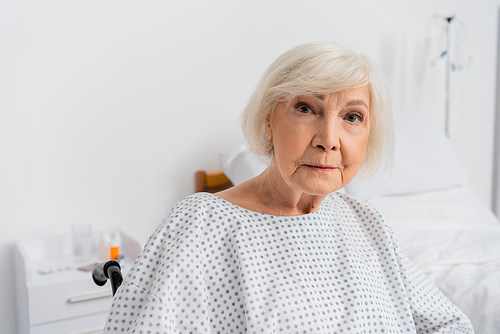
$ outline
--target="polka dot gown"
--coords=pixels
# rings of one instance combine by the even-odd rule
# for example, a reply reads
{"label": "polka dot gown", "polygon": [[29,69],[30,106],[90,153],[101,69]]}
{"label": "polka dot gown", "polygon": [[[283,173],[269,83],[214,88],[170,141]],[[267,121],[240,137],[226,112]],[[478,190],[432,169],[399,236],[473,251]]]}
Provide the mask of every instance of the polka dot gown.
{"label": "polka dot gown", "polygon": [[103,333],[135,333],[139,334],[190,333],[473,333],[469,319],[459,310],[402,254],[394,234],[377,211],[371,205],[343,194],[334,194],[325,198],[317,212],[299,216],[274,216],[249,211],[208,193],[197,193],[176,204],[168,216],[152,235],[116,294]]}

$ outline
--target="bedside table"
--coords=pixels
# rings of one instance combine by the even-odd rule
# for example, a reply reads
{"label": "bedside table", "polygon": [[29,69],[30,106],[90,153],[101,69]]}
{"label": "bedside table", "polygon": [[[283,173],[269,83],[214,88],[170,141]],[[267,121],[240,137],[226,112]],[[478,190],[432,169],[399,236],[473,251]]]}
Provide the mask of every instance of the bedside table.
{"label": "bedside table", "polygon": [[[72,262],[72,252],[71,235],[58,236],[45,238],[22,240],[16,242],[14,254],[16,289],[18,329],[18,334],[65,334],[69,333],[80,334],[96,334],[102,332],[112,301],[111,285],[108,281],[105,286],[99,287],[93,281],[91,271],[81,271],[76,268],[95,262],[103,262],[98,259],[98,248],[100,232],[96,231],[92,234],[93,248],[93,255],[91,261],[80,263]],[[121,253],[126,257],[120,263],[124,279],[140,251],[141,247],[138,243],[126,235],[120,232],[122,242]],[[50,273],[42,274],[48,269],[52,269]]]}

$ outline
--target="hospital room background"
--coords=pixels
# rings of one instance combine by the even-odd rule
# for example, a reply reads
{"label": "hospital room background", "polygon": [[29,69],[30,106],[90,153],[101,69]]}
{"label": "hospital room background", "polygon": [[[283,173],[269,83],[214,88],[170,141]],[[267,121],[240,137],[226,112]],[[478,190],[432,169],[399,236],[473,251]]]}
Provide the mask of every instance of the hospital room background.
{"label": "hospital room background", "polygon": [[133,237],[142,245],[174,204],[194,191],[194,175],[197,170],[218,170],[220,154],[230,152],[243,139],[239,127],[239,115],[264,69],[280,54],[299,44],[314,41],[336,41],[374,59],[386,75],[390,84],[394,110],[420,108],[430,112],[429,121],[445,128],[446,76],[443,42],[446,38],[444,17],[454,16],[455,35],[451,37],[453,69],[449,72],[449,140],[468,173],[468,180],[486,206],[500,214],[500,184],[498,178],[499,133],[497,84],[499,0],[432,0],[334,1],[330,0],[188,1],[68,1],[2,0],[0,4],[0,265],[0,334],[17,333],[14,263],[14,243],[18,240],[69,234],[72,223],[89,222],[95,230],[116,228]]}

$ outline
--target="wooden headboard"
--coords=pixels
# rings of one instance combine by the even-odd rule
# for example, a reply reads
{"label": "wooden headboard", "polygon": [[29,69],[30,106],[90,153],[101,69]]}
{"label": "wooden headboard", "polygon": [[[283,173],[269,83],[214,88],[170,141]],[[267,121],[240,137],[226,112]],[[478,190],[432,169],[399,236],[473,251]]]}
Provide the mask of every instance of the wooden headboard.
{"label": "wooden headboard", "polygon": [[224,190],[233,186],[231,182],[225,175],[222,170],[211,172],[201,171],[197,171],[195,175],[195,180],[196,192],[208,192],[213,193]]}

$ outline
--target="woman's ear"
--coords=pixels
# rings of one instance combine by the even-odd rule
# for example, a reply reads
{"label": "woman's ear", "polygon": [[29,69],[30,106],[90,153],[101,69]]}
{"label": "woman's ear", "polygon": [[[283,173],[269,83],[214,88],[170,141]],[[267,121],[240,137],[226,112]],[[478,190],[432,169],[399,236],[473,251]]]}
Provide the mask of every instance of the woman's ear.
{"label": "woman's ear", "polygon": [[271,123],[271,113],[270,113],[266,116],[265,123],[265,130],[266,136],[269,141],[272,141],[273,136],[272,132]]}

